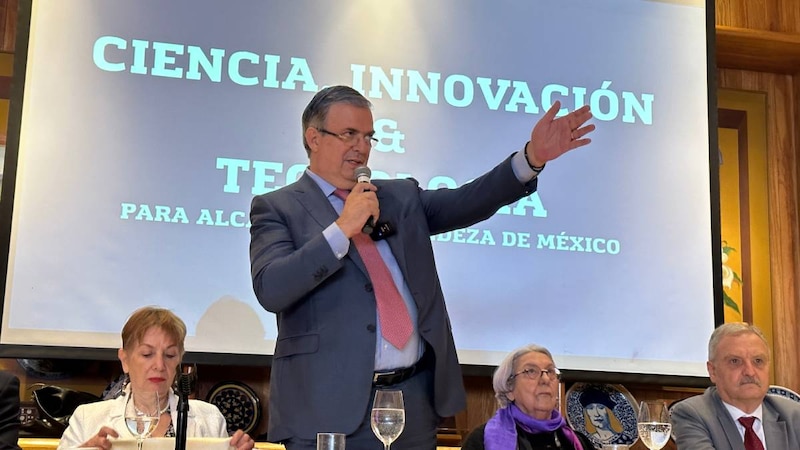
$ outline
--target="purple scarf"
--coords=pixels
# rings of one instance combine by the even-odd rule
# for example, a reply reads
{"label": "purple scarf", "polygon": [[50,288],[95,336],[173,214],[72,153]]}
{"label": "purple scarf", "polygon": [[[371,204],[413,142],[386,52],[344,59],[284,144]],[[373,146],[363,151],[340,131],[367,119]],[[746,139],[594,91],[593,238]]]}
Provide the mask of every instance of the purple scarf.
{"label": "purple scarf", "polygon": [[484,435],[484,445],[486,450],[515,450],[517,446],[517,425],[528,433],[553,432],[560,428],[576,450],[584,450],[578,438],[557,410],[553,411],[550,420],[539,420],[529,416],[518,409],[515,404],[511,403],[506,407],[499,409],[486,425]]}

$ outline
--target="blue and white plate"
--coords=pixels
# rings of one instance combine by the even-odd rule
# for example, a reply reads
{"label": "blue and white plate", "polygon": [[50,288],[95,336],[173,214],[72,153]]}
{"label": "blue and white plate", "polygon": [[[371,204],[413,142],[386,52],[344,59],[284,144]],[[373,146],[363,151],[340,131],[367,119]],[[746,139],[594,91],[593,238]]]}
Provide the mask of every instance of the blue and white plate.
{"label": "blue and white plate", "polygon": [[800,394],[797,393],[785,387],[776,385],[771,385],[768,389],[767,393],[771,395],[775,395],[782,396],[795,401],[800,402]]}
{"label": "blue and white plate", "polygon": [[566,401],[567,421],[572,428],[582,433],[588,437],[596,448],[601,449],[604,444],[618,444],[633,445],[638,439],[637,423],[638,409],[638,404],[632,395],[621,385],[582,383],[576,383],[567,390]]}

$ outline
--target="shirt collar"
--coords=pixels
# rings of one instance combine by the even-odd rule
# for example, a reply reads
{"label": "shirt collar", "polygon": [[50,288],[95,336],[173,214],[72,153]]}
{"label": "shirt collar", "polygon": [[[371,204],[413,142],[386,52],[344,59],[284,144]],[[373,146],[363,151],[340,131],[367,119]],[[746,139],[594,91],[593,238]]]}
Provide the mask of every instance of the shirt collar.
{"label": "shirt collar", "polygon": [[749,414],[746,413],[738,408],[723,401],[723,404],[733,419],[737,426],[742,427],[742,426],[738,421],[739,417],[748,416],[755,417],[758,422],[762,422],[763,410],[763,404],[758,406],[756,410]]}
{"label": "shirt collar", "polygon": [[321,177],[310,170],[311,169],[307,167],[306,172],[319,187],[327,198],[328,197],[333,194],[336,189],[336,187],[326,181]]}

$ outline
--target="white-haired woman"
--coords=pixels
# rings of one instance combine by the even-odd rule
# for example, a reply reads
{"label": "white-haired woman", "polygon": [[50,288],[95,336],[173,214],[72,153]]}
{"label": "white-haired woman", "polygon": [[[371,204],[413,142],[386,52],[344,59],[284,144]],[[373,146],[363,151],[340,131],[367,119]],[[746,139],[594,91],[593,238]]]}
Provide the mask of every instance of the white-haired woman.
{"label": "white-haired woman", "polygon": [[553,360],[551,353],[546,348],[533,344],[514,350],[500,364],[493,375],[493,385],[499,408],[492,418],[485,424],[478,427],[469,434],[463,443],[462,450],[534,450],[558,448],[564,450],[593,450],[593,445],[585,436],[571,429],[558,410],[558,402],[560,373]]}

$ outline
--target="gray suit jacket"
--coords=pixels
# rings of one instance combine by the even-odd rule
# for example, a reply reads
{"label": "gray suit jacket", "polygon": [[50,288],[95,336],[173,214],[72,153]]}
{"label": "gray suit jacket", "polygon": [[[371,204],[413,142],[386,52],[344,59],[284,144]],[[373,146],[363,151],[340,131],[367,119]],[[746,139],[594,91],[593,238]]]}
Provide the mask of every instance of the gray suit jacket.
{"label": "gray suit jacket", "polygon": [[[739,433],[733,420],[721,400],[716,388],[711,386],[703,394],[683,400],[674,406],[671,418],[676,439],[677,449],[682,450],[744,450],[743,440]],[[769,395],[763,401],[763,423],[767,450],[800,450],[800,403],[781,397]]]}
{"label": "gray suit jacket", "polygon": [[[314,440],[318,431],[353,432],[361,423],[369,407],[376,341],[376,303],[366,268],[353,245],[342,261],[336,258],[321,232],[339,217],[329,201],[310,177],[305,173],[297,182],[278,190],[255,197],[252,202],[250,254],[254,292],[264,308],[276,314],[278,333],[271,372],[268,440],[276,442],[293,437]],[[418,327],[421,336],[431,347],[435,356],[433,404],[438,415],[445,417],[453,415],[465,407],[465,393],[441,286],[436,270],[430,236],[468,226],[491,216],[503,206],[535,191],[536,179],[524,185],[515,178],[509,158],[487,173],[459,189],[421,190],[415,180],[375,180],[381,210],[380,221],[390,221],[397,232],[387,240],[409,287],[419,312]]]}

